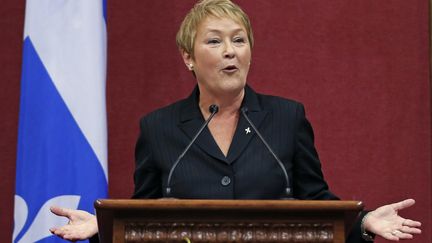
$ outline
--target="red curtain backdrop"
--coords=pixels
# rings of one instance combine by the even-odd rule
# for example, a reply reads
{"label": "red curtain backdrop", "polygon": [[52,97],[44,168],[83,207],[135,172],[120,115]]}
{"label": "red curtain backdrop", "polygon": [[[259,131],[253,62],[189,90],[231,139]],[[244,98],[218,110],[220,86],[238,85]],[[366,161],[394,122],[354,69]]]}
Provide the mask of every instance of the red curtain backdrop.
{"label": "red curtain backdrop", "polygon": [[[423,235],[410,242],[431,242],[432,188],[431,173],[431,133],[429,29],[429,0],[397,0],[389,2],[384,0],[353,1],[335,0],[331,1],[237,0],[250,17],[256,39],[248,82],[256,91],[295,99],[305,104],[307,115],[314,128],[316,141],[325,176],[332,190],[343,199],[362,200],[369,209],[406,198],[414,198],[418,201],[414,208],[401,212],[404,216],[416,218],[423,222]],[[109,49],[107,90],[109,137],[109,168],[110,198],[129,198],[133,189],[134,147],[138,132],[138,119],[150,111],[189,95],[196,82],[182,62],[175,43],[175,34],[182,19],[195,2],[191,0],[174,1],[108,0],[108,35]],[[0,206],[0,242],[10,242],[13,224],[13,201],[16,139],[24,5],[21,1],[6,0],[0,8],[2,30],[0,64],[1,68],[0,111],[2,115],[0,122],[4,134],[0,140],[1,165],[0,175],[3,179],[0,188],[2,199]]]}

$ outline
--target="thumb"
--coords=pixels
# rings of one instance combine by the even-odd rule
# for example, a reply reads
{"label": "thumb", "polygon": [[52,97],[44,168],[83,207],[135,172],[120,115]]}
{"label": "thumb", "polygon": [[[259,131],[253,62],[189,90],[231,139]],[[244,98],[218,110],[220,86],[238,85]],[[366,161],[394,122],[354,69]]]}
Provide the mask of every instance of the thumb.
{"label": "thumb", "polygon": [[394,209],[395,210],[397,211],[410,207],[415,204],[415,200],[413,199],[407,199],[393,204],[392,205]]}
{"label": "thumb", "polygon": [[65,217],[70,218],[71,215],[70,210],[70,209],[54,206],[51,206],[50,209],[50,211],[58,216],[62,216]]}

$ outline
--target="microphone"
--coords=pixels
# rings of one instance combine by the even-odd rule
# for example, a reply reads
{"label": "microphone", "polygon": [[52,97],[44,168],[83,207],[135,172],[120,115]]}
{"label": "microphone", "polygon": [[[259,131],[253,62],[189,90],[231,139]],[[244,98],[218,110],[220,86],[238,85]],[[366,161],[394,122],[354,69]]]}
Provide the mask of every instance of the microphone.
{"label": "microphone", "polygon": [[219,111],[219,107],[215,104],[213,104],[209,106],[209,110],[211,113],[209,117],[200,128],[196,134],[192,139],[188,145],[178,157],[171,168],[169,174],[167,181],[166,193],[169,198],[171,195],[171,189],[170,184],[172,175],[175,169],[188,150],[189,150],[192,145],[208,124],[215,114]]}
{"label": "microphone", "polygon": [[291,191],[290,181],[285,167],[281,161],[273,151],[269,145],[266,141],[262,136],[260,132],[259,132],[254,124],[249,118],[246,113],[248,112],[248,108],[246,107],[241,107],[241,112],[244,117],[252,127],[260,139],[280,166],[285,178],[286,184],[285,192],[287,197],[282,199],[294,199],[292,195],[292,189]]}

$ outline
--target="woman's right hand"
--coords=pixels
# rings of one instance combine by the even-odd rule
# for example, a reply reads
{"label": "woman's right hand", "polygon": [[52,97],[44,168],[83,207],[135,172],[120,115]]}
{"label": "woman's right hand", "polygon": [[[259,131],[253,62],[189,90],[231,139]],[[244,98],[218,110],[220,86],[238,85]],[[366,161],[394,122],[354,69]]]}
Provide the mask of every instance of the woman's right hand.
{"label": "woman's right hand", "polygon": [[69,219],[69,223],[64,226],[54,227],[50,229],[51,233],[56,235],[66,240],[73,241],[89,239],[98,232],[98,229],[96,216],[89,213],[85,211],[58,207],[54,206],[50,208],[51,212],[59,216],[65,217]]}

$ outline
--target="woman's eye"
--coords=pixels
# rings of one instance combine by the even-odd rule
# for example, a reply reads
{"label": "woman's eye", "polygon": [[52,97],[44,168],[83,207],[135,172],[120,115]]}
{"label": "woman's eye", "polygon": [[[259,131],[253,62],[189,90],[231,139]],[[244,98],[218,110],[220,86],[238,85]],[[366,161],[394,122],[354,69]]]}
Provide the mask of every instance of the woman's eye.
{"label": "woman's eye", "polygon": [[221,42],[217,39],[211,39],[207,41],[207,44],[218,44]]}
{"label": "woman's eye", "polygon": [[239,38],[235,38],[234,41],[236,43],[245,43],[245,39],[241,37],[237,37]]}

